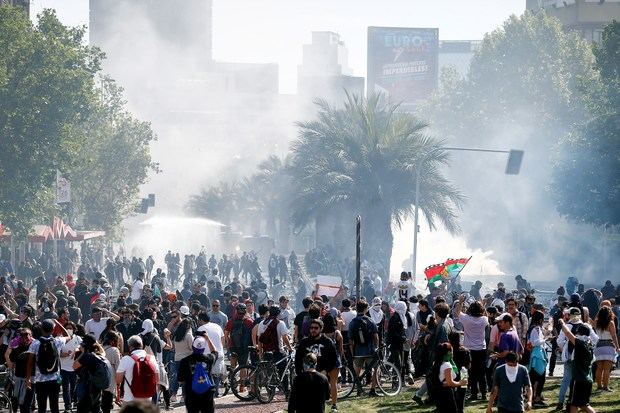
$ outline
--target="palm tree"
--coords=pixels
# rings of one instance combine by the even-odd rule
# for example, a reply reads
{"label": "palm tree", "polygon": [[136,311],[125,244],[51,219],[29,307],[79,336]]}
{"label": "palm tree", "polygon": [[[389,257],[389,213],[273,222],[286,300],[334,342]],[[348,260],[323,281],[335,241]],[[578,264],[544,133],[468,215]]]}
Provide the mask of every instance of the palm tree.
{"label": "palm tree", "polygon": [[318,101],[318,120],[298,123],[300,130],[299,137],[292,147],[291,173],[295,192],[292,200],[293,224],[297,230],[332,210],[349,211],[352,226],[355,214],[361,214],[363,221],[363,258],[378,260],[388,272],[393,241],[392,228],[393,222],[400,227],[407,216],[412,214],[415,196],[415,172],[418,167],[421,177],[419,206],[432,230],[440,223],[451,232],[458,232],[457,215],[463,200],[462,194],[447,181],[442,172],[448,161],[447,152],[442,149],[442,142],[425,135],[427,125],[419,121],[413,115],[398,112],[398,105],[390,104],[380,95],[374,95],[366,99],[348,95],[342,108],[334,108],[324,101]]}
{"label": "palm tree", "polygon": [[192,195],[187,205],[187,209],[195,215],[218,220],[229,227],[238,214],[240,210],[245,203],[240,199],[240,190],[241,184],[237,182],[232,183],[221,181],[216,186],[212,186],[202,190],[198,195]]}

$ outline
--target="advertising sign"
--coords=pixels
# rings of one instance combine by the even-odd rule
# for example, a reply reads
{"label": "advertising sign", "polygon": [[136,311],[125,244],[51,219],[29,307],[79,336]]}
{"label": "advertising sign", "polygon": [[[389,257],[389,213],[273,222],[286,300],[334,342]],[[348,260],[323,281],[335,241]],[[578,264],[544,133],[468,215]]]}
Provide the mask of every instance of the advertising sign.
{"label": "advertising sign", "polygon": [[368,93],[384,93],[393,103],[401,103],[403,110],[413,110],[418,104],[427,99],[437,86],[438,72],[438,28],[408,28],[368,27],[367,77],[368,81],[367,89]]}

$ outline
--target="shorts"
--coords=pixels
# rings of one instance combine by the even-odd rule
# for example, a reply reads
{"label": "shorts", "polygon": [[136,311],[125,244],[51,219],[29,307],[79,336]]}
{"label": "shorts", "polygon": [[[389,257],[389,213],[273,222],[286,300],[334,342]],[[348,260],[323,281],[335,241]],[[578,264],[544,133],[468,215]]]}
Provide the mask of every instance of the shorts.
{"label": "shorts", "polygon": [[234,353],[236,354],[237,362],[238,365],[246,365],[248,364],[249,352],[248,350],[244,350],[235,348],[230,348],[231,354]]}
{"label": "shorts", "polygon": [[360,357],[355,357],[353,358],[353,362],[354,368],[358,369],[362,369],[366,366],[371,366],[374,361],[374,357],[370,356],[364,356]]}
{"label": "shorts", "polygon": [[592,382],[578,382],[572,379],[571,384],[571,398],[569,404],[575,407],[583,407],[589,405],[590,398],[592,391]]}

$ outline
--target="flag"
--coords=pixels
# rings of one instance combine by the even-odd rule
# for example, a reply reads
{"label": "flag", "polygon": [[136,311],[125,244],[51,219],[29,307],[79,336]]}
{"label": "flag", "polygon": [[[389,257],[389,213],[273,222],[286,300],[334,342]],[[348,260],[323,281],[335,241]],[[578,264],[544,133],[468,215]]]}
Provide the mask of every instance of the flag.
{"label": "flag", "polygon": [[431,284],[437,281],[441,281],[442,279],[442,274],[445,268],[445,264],[443,263],[441,264],[436,264],[425,268],[424,272],[428,282],[428,284]]}
{"label": "flag", "polygon": [[469,261],[471,257],[467,258],[449,259],[445,262],[445,270],[447,271],[449,279],[456,278],[461,271]]}
{"label": "flag", "polygon": [[456,278],[471,258],[471,257],[467,258],[462,258],[456,259],[448,258],[444,263],[432,265],[428,267],[424,270],[428,283],[431,284],[437,281],[445,282],[452,279]]}

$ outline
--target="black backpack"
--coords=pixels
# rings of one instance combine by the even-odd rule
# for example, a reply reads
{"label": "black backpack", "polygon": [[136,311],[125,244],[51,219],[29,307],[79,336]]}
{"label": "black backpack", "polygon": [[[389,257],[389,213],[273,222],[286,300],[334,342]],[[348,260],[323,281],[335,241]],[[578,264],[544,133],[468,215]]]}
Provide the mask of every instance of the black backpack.
{"label": "black backpack", "polygon": [[39,339],[40,343],[38,351],[36,360],[36,364],[42,374],[49,374],[54,373],[59,371],[59,356],[57,348],[53,338],[49,337],[49,338],[42,337]]}
{"label": "black backpack", "polygon": [[112,369],[108,360],[102,357],[95,356],[96,361],[94,367],[90,373],[89,371],[89,378],[91,383],[95,389],[99,390],[103,390],[107,389],[110,385],[112,377],[111,373]]}
{"label": "black backpack", "polygon": [[356,345],[365,345],[370,342],[371,338],[369,332],[369,324],[367,323],[372,323],[372,320],[366,316],[363,316],[357,319],[360,321],[355,323],[349,329],[349,338],[353,340]]}
{"label": "black backpack", "polygon": [[250,332],[245,326],[244,319],[238,319],[233,321],[231,336],[232,343],[234,348],[239,349],[245,349],[249,346],[251,338]]}
{"label": "black backpack", "polygon": [[[571,341],[567,339],[568,349],[568,353],[567,353],[569,357],[570,358],[574,350],[574,345]],[[571,327],[571,332],[573,335],[577,335],[577,332],[579,324],[572,324]]]}

